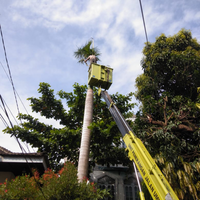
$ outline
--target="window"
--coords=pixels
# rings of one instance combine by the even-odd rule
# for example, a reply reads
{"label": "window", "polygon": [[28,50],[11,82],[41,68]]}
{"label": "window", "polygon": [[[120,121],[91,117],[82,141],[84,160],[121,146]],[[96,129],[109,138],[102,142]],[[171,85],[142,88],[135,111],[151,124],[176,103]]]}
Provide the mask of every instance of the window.
{"label": "window", "polygon": [[103,176],[105,177],[100,178],[97,183],[99,188],[102,189],[109,189],[110,191],[110,195],[111,193],[112,197],[106,198],[103,199],[106,200],[115,200],[115,180],[111,178],[108,176]]}
{"label": "window", "polygon": [[133,190],[132,186],[125,186],[125,196],[126,198],[124,199],[129,200],[133,200]]}
{"label": "window", "polygon": [[135,184],[135,181],[133,177],[129,177],[128,179],[124,180],[124,186],[125,196],[125,200],[139,200],[139,193],[138,188]]}

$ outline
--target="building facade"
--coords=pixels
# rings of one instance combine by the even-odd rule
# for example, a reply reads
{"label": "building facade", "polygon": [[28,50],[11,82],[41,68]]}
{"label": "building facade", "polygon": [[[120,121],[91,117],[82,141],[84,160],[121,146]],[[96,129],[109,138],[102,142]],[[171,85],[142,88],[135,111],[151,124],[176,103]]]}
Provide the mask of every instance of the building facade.
{"label": "building facade", "polygon": [[[97,183],[98,187],[104,189],[109,189],[112,196],[112,197],[105,199],[106,200],[139,200],[139,195],[137,179],[136,178],[135,173],[131,173],[129,172],[129,168],[124,166],[114,166],[108,167],[100,166],[96,165],[92,173],[90,175],[90,180],[96,183]],[[140,178],[141,180],[141,175]]]}

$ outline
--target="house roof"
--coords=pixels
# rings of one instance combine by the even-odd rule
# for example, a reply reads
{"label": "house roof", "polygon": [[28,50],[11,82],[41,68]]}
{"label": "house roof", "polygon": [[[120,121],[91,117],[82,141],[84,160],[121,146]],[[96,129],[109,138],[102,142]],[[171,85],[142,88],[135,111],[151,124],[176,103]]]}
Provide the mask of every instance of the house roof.
{"label": "house roof", "polygon": [[0,171],[12,171],[15,175],[19,175],[22,173],[30,173],[30,170],[33,168],[38,169],[38,171],[42,174],[49,166],[49,165],[46,154],[44,153],[18,153],[12,152],[5,148],[0,146]]}
{"label": "house roof", "polygon": [[12,152],[5,148],[1,146],[0,147],[0,155],[14,156],[12,155],[17,156],[27,156],[25,157],[30,156],[37,156],[35,157],[39,156],[37,157],[43,156],[46,154],[44,152],[36,153],[18,153]]}
{"label": "house roof", "polygon": [[12,152],[3,147],[0,146],[0,154],[7,154],[12,153]]}

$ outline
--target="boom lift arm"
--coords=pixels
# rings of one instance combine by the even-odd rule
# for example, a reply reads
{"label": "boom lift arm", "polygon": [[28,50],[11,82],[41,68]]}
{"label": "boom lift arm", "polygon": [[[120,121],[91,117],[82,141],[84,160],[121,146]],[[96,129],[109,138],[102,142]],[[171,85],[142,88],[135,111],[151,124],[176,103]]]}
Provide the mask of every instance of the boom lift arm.
{"label": "boom lift arm", "polygon": [[[122,135],[128,151],[128,153],[130,160],[134,161],[147,187],[151,195],[154,200],[178,200],[178,198],[160,170],[151,156],[139,138],[137,138],[124,118],[106,91],[101,91],[101,95],[104,99],[105,100],[110,112],[118,127]],[[141,199],[142,199],[142,195],[140,194],[141,195]]]}

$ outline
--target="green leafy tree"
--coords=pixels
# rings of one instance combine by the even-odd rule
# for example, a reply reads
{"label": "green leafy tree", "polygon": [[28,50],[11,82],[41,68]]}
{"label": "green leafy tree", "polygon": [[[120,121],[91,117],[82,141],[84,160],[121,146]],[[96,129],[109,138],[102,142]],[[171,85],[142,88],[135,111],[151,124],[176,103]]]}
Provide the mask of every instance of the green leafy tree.
{"label": "green leafy tree", "polygon": [[195,105],[199,100],[197,89],[200,85],[200,45],[196,39],[192,38],[191,32],[183,29],[177,35],[166,37],[163,33],[156,39],[155,43],[147,43],[143,51],[144,56],[141,63],[144,73],[137,77],[136,82],[137,91],[135,95],[137,99],[141,102],[141,107],[137,115],[135,122],[134,131],[142,140],[152,156],[154,157],[157,163],[180,199],[200,199],[200,132],[199,128],[200,124],[200,109]]}
{"label": "green leafy tree", "polygon": [[[12,135],[14,134],[23,141],[25,141],[33,147],[37,147],[39,152],[46,152],[50,161],[51,167],[55,169],[62,158],[66,157],[77,165],[78,163],[78,157],[80,145],[83,122],[83,117],[86,93],[87,93],[87,85],[82,86],[77,83],[73,85],[73,92],[65,92],[61,90],[56,95],[48,83],[41,83],[38,90],[40,97],[36,98],[32,97],[28,99],[33,112],[35,112],[48,119],[53,119],[59,121],[60,125],[63,125],[63,128],[58,128],[52,125],[43,123],[38,119],[26,114],[21,114],[22,124],[19,126],[14,126],[14,131],[8,127],[3,132]],[[93,122],[90,126],[91,132],[90,155],[90,167],[94,166],[95,163],[103,165],[117,164],[121,163],[127,165],[129,161],[124,150],[118,147],[121,143],[121,135],[106,106],[106,103],[98,96],[98,92],[96,88],[94,88],[93,115]],[[120,110],[126,118],[132,116],[132,109],[134,105],[131,101],[133,94],[123,95],[116,93],[111,96]]]}

